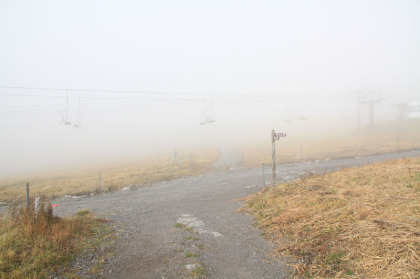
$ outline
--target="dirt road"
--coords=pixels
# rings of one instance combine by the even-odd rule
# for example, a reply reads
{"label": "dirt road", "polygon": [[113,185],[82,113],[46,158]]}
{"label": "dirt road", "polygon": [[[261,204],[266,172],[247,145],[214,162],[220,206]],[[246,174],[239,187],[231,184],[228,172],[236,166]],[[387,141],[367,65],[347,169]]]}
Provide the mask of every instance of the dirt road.
{"label": "dirt road", "polygon": [[[71,215],[81,209],[89,208],[98,216],[108,219],[116,230],[117,238],[114,243],[107,248],[108,253],[102,253],[100,260],[93,255],[78,261],[73,267],[79,269],[78,274],[88,277],[125,278],[183,278],[193,275],[211,278],[287,278],[288,267],[284,260],[271,256],[272,244],[264,239],[261,231],[253,226],[254,222],[251,216],[236,211],[243,205],[237,199],[248,195],[262,188],[262,168],[248,170],[232,167],[230,170],[218,170],[195,177],[191,177],[155,184],[150,187],[116,192],[93,197],[61,198],[54,202],[59,204],[54,213],[61,215]],[[420,156],[420,150],[376,155],[365,157],[283,165],[278,165],[278,182],[295,179],[306,172],[326,172],[345,167],[349,167],[398,158]],[[97,275],[89,275],[88,271],[99,261],[103,263]],[[265,180],[269,183],[271,175],[270,169],[266,169]]]}

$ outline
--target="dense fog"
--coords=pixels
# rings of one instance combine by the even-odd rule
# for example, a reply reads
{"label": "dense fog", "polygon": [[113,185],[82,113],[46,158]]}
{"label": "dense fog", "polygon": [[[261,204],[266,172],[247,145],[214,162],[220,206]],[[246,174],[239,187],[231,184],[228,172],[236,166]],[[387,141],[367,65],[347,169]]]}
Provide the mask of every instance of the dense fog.
{"label": "dense fog", "polygon": [[271,129],[295,134],[344,132],[356,130],[358,112],[363,126],[369,123],[368,102],[375,102],[375,120],[398,120],[401,116],[401,104],[420,99],[420,1],[108,1],[93,1],[0,1],[0,178],[90,165],[127,159],[141,160],[155,154],[172,156],[173,149],[198,150],[226,143],[234,145],[243,142],[260,144],[265,138],[269,141]]}

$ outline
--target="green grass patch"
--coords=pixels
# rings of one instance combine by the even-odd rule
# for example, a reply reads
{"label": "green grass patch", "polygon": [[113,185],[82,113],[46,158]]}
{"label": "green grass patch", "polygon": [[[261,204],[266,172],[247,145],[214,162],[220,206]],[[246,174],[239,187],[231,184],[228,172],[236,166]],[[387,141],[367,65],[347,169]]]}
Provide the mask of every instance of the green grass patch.
{"label": "green grass patch", "polygon": [[195,258],[200,256],[200,255],[199,253],[191,252],[186,252],[184,255],[185,258]]}
{"label": "green grass patch", "polygon": [[205,267],[202,266],[194,268],[191,272],[190,271],[189,277],[201,279],[203,278],[207,278],[209,277],[209,273],[207,271]]}
{"label": "green grass patch", "polygon": [[184,240],[188,240],[199,241],[200,239],[200,238],[189,236],[188,237],[184,237]]}
{"label": "green grass patch", "polygon": [[198,234],[198,230],[197,232],[194,228],[186,226],[185,228],[184,226],[184,230],[194,234]]}
{"label": "green grass patch", "polygon": [[76,216],[80,218],[83,217],[85,217],[92,214],[90,210],[88,209],[83,209],[85,210],[81,210],[76,213]]}
{"label": "green grass patch", "polygon": [[176,223],[174,226],[177,228],[182,228],[186,227],[186,225],[181,223]]}

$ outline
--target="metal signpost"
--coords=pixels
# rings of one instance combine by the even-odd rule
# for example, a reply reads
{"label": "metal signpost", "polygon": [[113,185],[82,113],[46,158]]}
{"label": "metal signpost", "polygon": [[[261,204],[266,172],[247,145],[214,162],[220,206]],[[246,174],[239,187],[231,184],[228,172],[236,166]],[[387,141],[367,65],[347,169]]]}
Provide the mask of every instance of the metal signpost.
{"label": "metal signpost", "polygon": [[272,141],[272,186],[275,186],[276,184],[276,172],[275,153],[275,141],[280,139],[282,137],[286,137],[286,134],[284,133],[275,133],[275,131],[276,130],[272,129],[271,137]]}
{"label": "metal signpost", "polygon": [[175,164],[177,156],[177,151],[175,148],[173,158],[173,166],[175,166]]}
{"label": "metal signpost", "polygon": [[265,187],[265,179],[264,168],[264,164],[262,164],[262,170],[263,182],[262,186]]}

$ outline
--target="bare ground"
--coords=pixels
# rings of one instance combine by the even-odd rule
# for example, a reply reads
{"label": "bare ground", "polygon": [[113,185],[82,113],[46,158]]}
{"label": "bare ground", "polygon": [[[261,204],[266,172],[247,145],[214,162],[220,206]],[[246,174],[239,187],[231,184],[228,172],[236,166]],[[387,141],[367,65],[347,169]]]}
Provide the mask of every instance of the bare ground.
{"label": "bare ground", "polygon": [[[190,276],[200,278],[287,278],[290,270],[286,260],[272,256],[273,244],[265,240],[260,230],[254,226],[254,221],[251,216],[236,211],[243,206],[237,199],[248,195],[262,188],[262,168],[248,170],[237,168],[226,170],[229,157],[233,155],[232,164],[238,163],[238,154],[227,155],[228,148],[224,147],[225,151],[218,169],[197,177],[188,177],[167,182],[161,182],[148,187],[111,193],[92,197],[60,198],[54,202],[60,205],[54,210],[56,214],[64,216],[73,214],[81,209],[90,209],[99,217],[109,219],[117,237],[111,244],[98,250],[94,255],[83,255],[71,265],[72,270],[83,277],[128,278],[185,278]],[[278,165],[278,182],[296,179],[306,172],[326,172],[345,167],[357,166],[373,162],[405,157],[420,156],[420,150],[382,154],[359,158],[353,158],[284,165]],[[265,180],[270,182],[271,174],[270,169],[265,169]]]}

